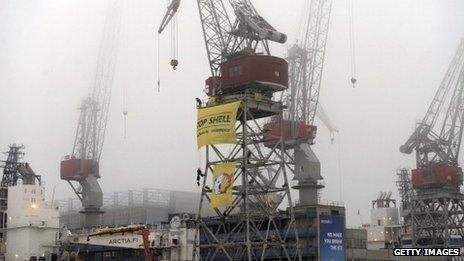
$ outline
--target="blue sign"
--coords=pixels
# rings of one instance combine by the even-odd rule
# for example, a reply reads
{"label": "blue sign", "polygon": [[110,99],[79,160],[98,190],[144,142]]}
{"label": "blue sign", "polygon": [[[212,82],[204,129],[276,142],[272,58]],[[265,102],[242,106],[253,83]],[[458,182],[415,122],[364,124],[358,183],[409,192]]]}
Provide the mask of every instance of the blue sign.
{"label": "blue sign", "polygon": [[343,216],[335,215],[319,215],[319,235],[320,243],[319,248],[321,261],[336,261],[345,260],[344,232],[344,220]]}

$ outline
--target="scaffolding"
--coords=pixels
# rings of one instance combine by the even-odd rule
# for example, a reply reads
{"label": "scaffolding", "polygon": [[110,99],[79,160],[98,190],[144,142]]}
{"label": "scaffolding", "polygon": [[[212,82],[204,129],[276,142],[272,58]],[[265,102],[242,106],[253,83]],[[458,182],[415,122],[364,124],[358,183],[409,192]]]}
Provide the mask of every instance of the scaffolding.
{"label": "scaffolding", "polygon": [[[227,103],[233,101],[240,101],[241,105],[238,112],[236,129],[237,135],[237,143],[232,145],[207,145],[206,150],[206,165],[199,210],[197,218],[198,230],[196,237],[196,257],[202,260],[215,260],[219,259],[234,260],[259,260],[276,258],[290,260],[296,260],[300,259],[298,234],[295,225],[294,211],[292,204],[288,179],[288,172],[293,172],[294,165],[293,160],[284,148],[284,141],[281,134],[274,142],[265,144],[265,137],[267,132],[265,123],[272,117],[274,124],[281,124],[283,106],[281,102],[277,102],[250,94],[241,94],[223,97],[221,103]],[[213,191],[207,184],[215,165],[228,162],[236,162],[233,189],[233,200],[230,206],[221,209],[215,208],[212,216],[202,217],[203,208],[209,208]],[[286,211],[278,208],[287,206]]]}
{"label": "scaffolding", "polygon": [[397,178],[396,185],[397,185],[401,201],[401,206],[403,211],[409,209],[411,204],[411,200],[414,192],[412,187],[411,180],[408,169],[404,168],[402,168],[397,170]]}

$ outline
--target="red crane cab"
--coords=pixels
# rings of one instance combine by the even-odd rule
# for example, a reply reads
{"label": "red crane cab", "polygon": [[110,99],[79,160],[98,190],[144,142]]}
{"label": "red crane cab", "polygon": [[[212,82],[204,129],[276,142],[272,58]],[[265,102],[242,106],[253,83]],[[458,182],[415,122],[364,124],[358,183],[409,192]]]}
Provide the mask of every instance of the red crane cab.
{"label": "red crane cab", "polygon": [[411,178],[412,180],[412,184],[414,188],[437,188],[442,187],[446,185],[450,185],[458,187],[463,184],[463,176],[462,169],[457,166],[441,165],[437,165],[428,168],[412,170]]}
{"label": "red crane cab", "polygon": [[282,130],[285,145],[292,145],[296,140],[307,142],[312,144],[316,136],[317,127],[313,125],[308,125],[302,122],[294,123],[291,121],[286,120],[282,120],[282,125],[279,121],[270,123],[265,127],[267,131],[264,137],[264,145],[267,147],[272,147],[279,142]]}
{"label": "red crane cab", "polygon": [[253,55],[249,56],[241,56],[230,58],[221,65],[221,77],[211,77],[206,80],[206,92],[208,96],[213,96],[213,90],[214,86],[220,86],[220,90],[222,94],[231,94],[243,91],[247,89],[252,89],[259,92],[271,94],[278,91],[282,91],[288,88],[288,63],[283,59],[278,57],[262,55]]}
{"label": "red crane cab", "polygon": [[91,175],[95,176],[96,178],[100,178],[99,173],[99,165],[97,161],[89,159],[68,158],[61,161],[60,168],[60,176],[62,180],[72,180],[76,181],[84,179],[88,176]]}

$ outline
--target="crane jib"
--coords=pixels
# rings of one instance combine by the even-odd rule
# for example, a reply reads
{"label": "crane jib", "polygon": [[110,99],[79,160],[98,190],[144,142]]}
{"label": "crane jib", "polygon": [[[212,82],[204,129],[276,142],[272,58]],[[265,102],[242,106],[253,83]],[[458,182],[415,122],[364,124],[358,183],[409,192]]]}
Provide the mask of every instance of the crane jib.
{"label": "crane jib", "polygon": [[[460,186],[462,183],[462,171],[458,166],[458,159],[463,132],[464,124],[464,39],[462,39],[458,48],[440,85],[421,123],[419,123],[413,133],[409,138],[400,148],[400,152],[409,154],[416,150],[416,161],[417,169],[412,171],[413,183],[414,187],[418,188],[425,186],[441,186],[448,180],[455,186]],[[427,180],[424,176],[433,177],[433,180]],[[437,124],[438,120],[442,120],[441,124]]]}

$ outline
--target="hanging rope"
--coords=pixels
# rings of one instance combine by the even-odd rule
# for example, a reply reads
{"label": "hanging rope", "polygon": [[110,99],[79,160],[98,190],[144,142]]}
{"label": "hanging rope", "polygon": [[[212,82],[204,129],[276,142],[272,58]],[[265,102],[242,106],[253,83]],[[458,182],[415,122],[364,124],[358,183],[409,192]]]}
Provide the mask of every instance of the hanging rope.
{"label": "hanging rope", "polygon": [[202,155],[201,150],[198,150],[198,167],[201,167],[202,161]]}
{"label": "hanging rope", "polygon": [[158,33],[157,44],[157,75],[157,89],[159,93],[160,91],[160,36]]}
{"label": "hanging rope", "polygon": [[159,93],[160,89],[160,35],[169,21],[171,28],[171,36],[170,49],[171,57],[170,64],[175,71],[179,63],[178,60],[178,32],[177,15],[177,11],[178,5],[180,1],[172,1],[167,0],[167,5],[168,9],[158,31],[158,43],[157,56],[158,90]]}
{"label": "hanging rope", "polygon": [[177,14],[175,14],[172,20],[171,25],[171,58],[170,65],[172,66],[173,70],[175,70],[179,63],[177,58],[178,42],[178,31],[177,18]]}
{"label": "hanging rope", "polygon": [[127,137],[127,118],[128,114],[127,103],[127,88],[125,85],[123,88],[123,108],[124,126],[124,139],[128,138]]}
{"label": "hanging rope", "polygon": [[[133,5],[129,2],[131,1],[127,1],[126,4],[127,4],[126,8],[127,12],[127,21],[125,24],[125,39],[126,43],[128,43],[132,42],[129,39],[130,26],[133,24],[134,10]],[[122,113],[124,118],[123,127],[123,136],[125,140],[127,137],[127,117],[128,113],[127,102],[127,85],[124,84],[122,87],[122,96],[123,100],[122,109]],[[129,59],[128,64],[131,69],[133,65],[132,63],[132,59]],[[127,48],[129,52],[130,54],[132,45],[128,44],[127,44]]]}
{"label": "hanging rope", "polygon": [[355,46],[355,41],[354,20],[354,1],[352,0],[348,0],[348,4],[349,22],[349,30],[350,50],[351,70],[351,80],[350,80],[353,87],[354,89],[356,82],[357,84],[356,67],[356,62],[355,57],[356,59]]}
{"label": "hanging rope", "polygon": [[343,191],[342,180],[341,162],[341,149],[340,134],[338,137],[338,150],[337,161],[338,165],[337,168],[339,179],[339,200],[342,201],[343,196],[342,189]]}
{"label": "hanging rope", "polygon": [[[197,151],[198,155],[198,168],[201,168],[202,166],[202,150],[200,147]],[[197,110],[201,108],[202,102],[199,98],[196,98],[196,107],[193,109]],[[206,173],[206,168],[205,171]]]}

